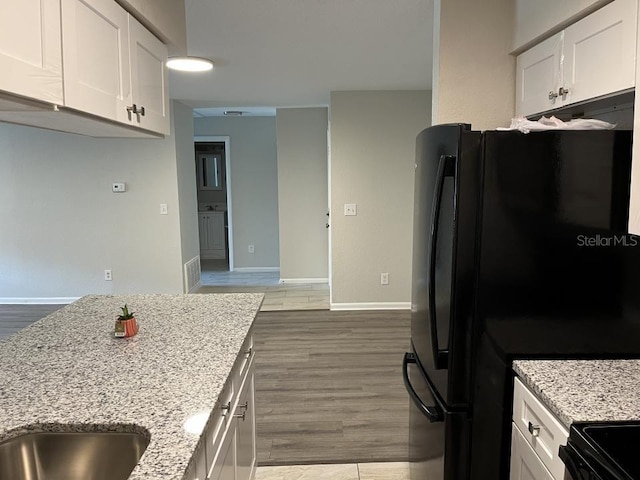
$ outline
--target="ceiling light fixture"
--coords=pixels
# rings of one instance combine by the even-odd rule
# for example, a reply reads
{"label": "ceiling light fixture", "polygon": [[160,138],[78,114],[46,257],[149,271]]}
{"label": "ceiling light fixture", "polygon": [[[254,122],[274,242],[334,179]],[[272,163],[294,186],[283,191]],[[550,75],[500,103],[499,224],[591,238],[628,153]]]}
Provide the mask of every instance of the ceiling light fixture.
{"label": "ceiling light fixture", "polygon": [[240,111],[230,110],[228,110],[223,112],[225,116],[242,116],[244,112]]}
{"label": "ceiling light fixture", "polygon": [[189,72],[201,72],[208,71],[213,69],[213,61],[204,58],[188,56],[182,57],[173,57],[169,58],[166,64],[168,68],[178,71]]}

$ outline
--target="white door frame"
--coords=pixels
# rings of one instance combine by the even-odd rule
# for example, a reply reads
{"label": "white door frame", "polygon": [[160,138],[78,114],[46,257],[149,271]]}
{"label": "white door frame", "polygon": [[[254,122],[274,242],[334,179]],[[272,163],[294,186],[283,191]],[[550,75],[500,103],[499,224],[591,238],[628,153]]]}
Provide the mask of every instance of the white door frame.
{"label": "white door frame", "polygon": [[194,136],[194,142],[223,142],[225,146],[226,187],[227,213],[228,225],[228,229],[229,263],[229,271],[234,271],[233,239],[232,216],[231,176],[230,155],[230,136]]}

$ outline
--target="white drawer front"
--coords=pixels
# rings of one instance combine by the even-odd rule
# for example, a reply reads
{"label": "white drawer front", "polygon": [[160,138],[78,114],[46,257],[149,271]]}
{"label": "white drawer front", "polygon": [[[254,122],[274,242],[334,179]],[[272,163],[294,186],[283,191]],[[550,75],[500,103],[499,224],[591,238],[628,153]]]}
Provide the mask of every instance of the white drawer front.
{"label": "white drawer front", "polygon": [[562,480],[564,477],[554,478],[533,450],[531,446],[513,423],[511,447],[510,480]]}
{"label": "white drawer front", "polygon": [[533,393],[524,386],[520,380],[516,377],[514,388],[513,422],[522,434],[524,438],[533,449],[556,480],[563,480],[565,467],[563,462],[558,456],[559,447],[566,444],[568,437],[568,432],[565,428],[541,402],[537,399]]}

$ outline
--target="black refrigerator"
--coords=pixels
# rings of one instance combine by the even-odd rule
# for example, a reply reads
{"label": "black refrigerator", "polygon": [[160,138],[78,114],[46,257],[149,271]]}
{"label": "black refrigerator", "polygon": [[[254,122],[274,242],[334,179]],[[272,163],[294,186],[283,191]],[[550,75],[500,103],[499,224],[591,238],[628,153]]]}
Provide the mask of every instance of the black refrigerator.
{"label": "black refrigerator", "polygon": [[409,451],[412,480],[508,479],[512,375],[510,365],[514,358],[583,358],[637,356],[640,348],[640,317],[632,304],[640,290],[630,285],[629,265],[636,264],[640,251],[639,238],[626,234],[628,225],[632,131],[545,131],[526,134],[515,131],[473,131],[468,124],[434,125],[418,134],[416,146],[411,337],[411,351],[404,356],[403,374],[411,405]]}

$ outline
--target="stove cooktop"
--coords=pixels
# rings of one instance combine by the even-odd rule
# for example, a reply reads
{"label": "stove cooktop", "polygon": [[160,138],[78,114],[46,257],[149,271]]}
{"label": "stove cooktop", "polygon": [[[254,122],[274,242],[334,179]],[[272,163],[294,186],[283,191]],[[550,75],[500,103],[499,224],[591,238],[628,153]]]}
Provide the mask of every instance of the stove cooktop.
{"label": "stove cooktop", "polygon": [[593,469],[603,480],[640,480],[640,421],[626,421],[622,422],[600,422],[576,423],[571,426],[569,443],[586,459]]}

